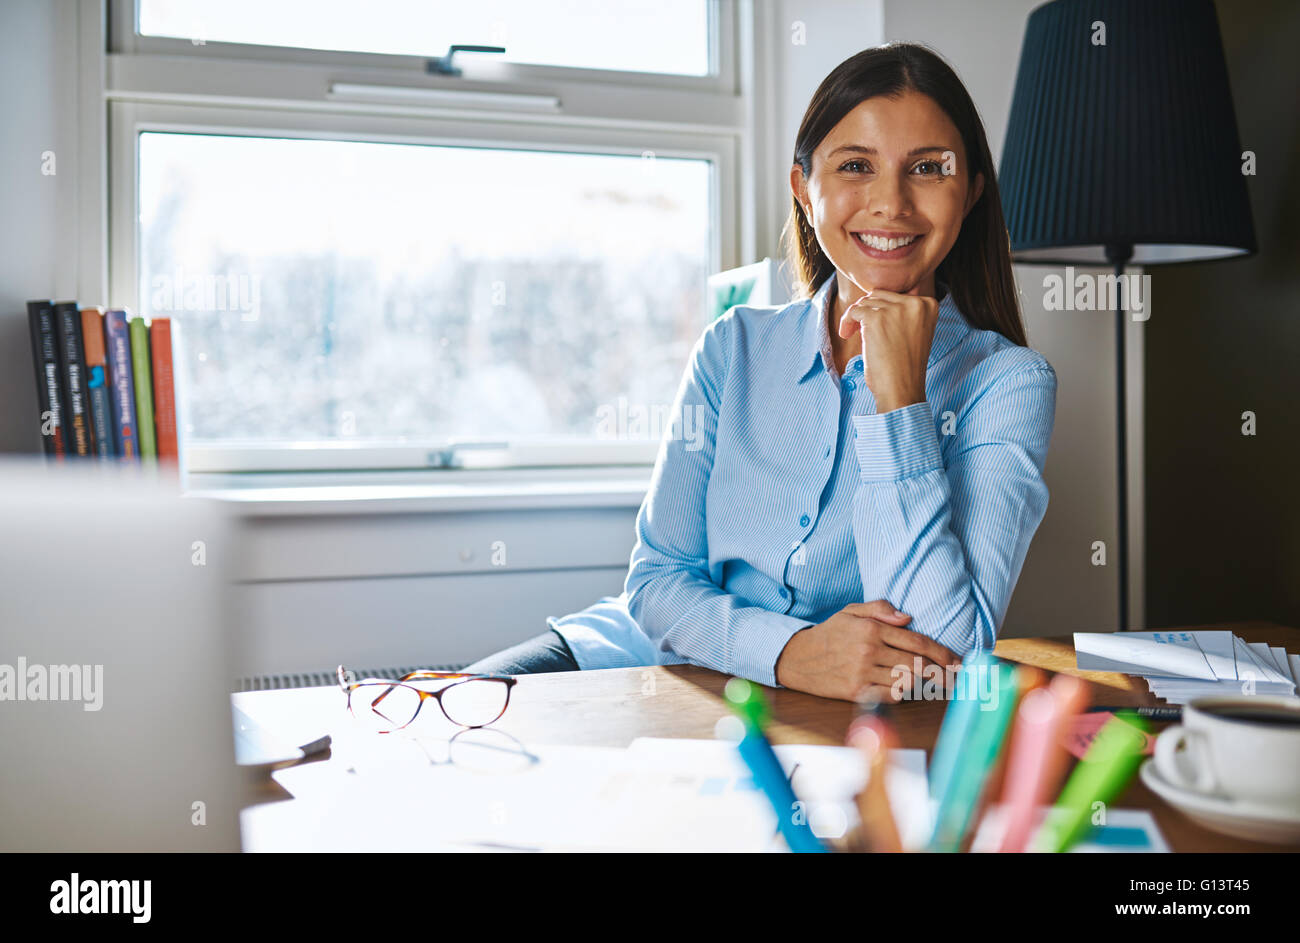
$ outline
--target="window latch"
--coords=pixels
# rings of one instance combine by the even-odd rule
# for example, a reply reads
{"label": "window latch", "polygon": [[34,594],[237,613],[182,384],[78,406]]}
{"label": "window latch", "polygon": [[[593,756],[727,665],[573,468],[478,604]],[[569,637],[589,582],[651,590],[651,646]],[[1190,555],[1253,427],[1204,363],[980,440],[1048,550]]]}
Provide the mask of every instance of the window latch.
{"label": "window latch", "polygon": [[502,46],[497,46],[466,44],[452,44],[446,54],[439,58],[426,60],[426,73],[448,76],[458,77],[462,76],[462,70],[453,64],[453,58],[457,52],[505,53],[506,49]]}
{"label": "window latch", "polygon": [[452,443],[443,448],[427,452],[427,466],[433,468],[452,468],[463,467],[462,453],[470,451],[485,450],[494,450],[501,451],[509,448],[509,444],[505,442],[483,442],[474,441],[468,442]]}

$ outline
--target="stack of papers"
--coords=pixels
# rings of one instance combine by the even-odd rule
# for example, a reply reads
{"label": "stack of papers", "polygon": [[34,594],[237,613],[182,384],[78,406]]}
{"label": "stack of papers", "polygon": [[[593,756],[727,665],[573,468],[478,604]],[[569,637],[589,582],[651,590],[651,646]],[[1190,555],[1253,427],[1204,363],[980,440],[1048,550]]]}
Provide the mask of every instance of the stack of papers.
{"label": "stack of papers", "polygon": [[1144,676],[1152,693],[1172,704],[1182,704],[1199,697],[1233,695],[1270,695],[1295,697],[1300,674],[1300,656],[1264,643],[1248,643],[1227,629],[1181,632],[1074,633],[1078,670],[1122,672]]}

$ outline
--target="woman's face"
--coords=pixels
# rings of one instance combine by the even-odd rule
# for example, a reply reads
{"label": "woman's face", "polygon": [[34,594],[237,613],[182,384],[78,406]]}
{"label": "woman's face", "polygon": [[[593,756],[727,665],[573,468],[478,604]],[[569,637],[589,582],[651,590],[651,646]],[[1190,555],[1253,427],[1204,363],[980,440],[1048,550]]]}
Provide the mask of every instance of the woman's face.
{"label": "woman's face", "polygon": [[930,97],[909,89],[896,98],[879,96],[861,102],[834,127],[813,153],[811,174],[806,180],[798,163],[793,166],[790,179],[793,192],[812,224],[819,243],[839,273],[867,291],[878,288],[904,293],[917,289],[922,294],[934,295],[934,273],[957,239],[964,217],[983,190],[982,174],[970,179],[960,133],[940,107]]}

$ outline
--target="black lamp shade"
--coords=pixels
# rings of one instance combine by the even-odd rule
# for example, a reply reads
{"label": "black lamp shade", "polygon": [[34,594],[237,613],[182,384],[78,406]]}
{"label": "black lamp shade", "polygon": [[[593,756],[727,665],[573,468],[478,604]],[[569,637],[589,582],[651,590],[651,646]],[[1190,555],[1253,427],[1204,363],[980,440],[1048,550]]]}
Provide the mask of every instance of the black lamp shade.
{"label": "black lamp shade", "polygon": [[[1099,264],[1120,260],[1146,265],[1253,254],[1256,246],[1240,144],[1216,13],[1211,0],[1052,0],[1029,15],[1000,168],[1000,188],[1014,256],[1020,262]],[[1098,22],[1104,25],[1105,46],[1094,44]]]}

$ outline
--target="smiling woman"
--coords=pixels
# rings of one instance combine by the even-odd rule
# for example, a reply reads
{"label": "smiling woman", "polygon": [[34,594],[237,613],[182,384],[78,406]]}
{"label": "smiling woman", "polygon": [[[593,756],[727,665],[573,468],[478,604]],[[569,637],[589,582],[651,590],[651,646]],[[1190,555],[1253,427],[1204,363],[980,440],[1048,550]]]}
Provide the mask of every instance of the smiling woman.
{"label": "smiling woman", "polygon": [[789,255],[803,299],[782,307],[735,307],[707,328],[692,352],[673,411],[695,408],[699,435],[688,446],[677,423],[662,441],[651,486],[637,519],[637,538],[623,595],[550,623],[552,632],[471,667],[501,673],[690,662],[753,680],[837,698],[908,696],[912,673],[993,648],[1031,539],[1048,506],[1042,471],[1054,423],[1056,376],[1048,362],[1025,344],[993,164],[975,106],[954,72],[932,51],[906,43],[863,50],[834,69],[815,93],[797,135],[790,175]]}
{"label": "smiling woman", "polygon": [[994,330],[1023,347],[1026,342],[1011,269],[1010,246],[989,148],[973,101],[951,68],[927,48],[909,44],[894,44],[864,51],[841,64],[819,87],[797,134],[791,178],[792,207],[787,229],[791,262],[799,286],[806,295],[836,271],[846,274],[836,294],[836,313],[842,315],[850,303],[872,288],[934,297],[936,279],[950,286],[959,309],[973,327]]}

